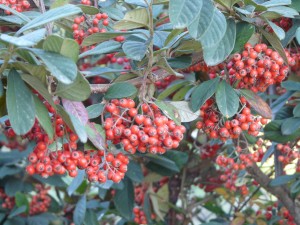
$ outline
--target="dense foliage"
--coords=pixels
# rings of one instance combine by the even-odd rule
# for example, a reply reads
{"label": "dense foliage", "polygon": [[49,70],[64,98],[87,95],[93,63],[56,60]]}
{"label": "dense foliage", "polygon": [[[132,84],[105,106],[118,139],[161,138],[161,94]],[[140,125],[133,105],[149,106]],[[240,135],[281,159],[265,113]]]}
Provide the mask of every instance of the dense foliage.
{"label": "dense foliage", "polygon": [[300,152],[300,47],[300,1],[296,0],[88,0],[75,1],[61,0],[50,1],[37,0],[0,0],[0,225],[30,225],[165,224],[247,225],[300,224]]}

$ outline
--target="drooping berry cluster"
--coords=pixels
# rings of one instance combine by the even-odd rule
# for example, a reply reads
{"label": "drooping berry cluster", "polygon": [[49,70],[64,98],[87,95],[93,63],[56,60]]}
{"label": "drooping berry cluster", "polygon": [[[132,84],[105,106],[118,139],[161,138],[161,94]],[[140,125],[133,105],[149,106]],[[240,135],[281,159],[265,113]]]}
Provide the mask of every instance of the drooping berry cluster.
{"label": "drooping berry cluster", "polygon": [[[95,17],[88,18],[84,16],[77,17],[74,19],[74,23],[72,27],[74,39],[80,44],[81,44],[84,38],[89,35],[95,33],[101,33],[106,32],[106,31],[105,27],[109,25],[109,18],[107,14],[103,13],[104,14],[99,13],[94,16]],[[102,21],[101,23],[100,25],[100,21]]]}
{"label": "drooping berry cluster", "polygon": [[[30,3],[26,0],[0,0],[0,4],[3,4],[19,12],[22,12],[28,10],[30,7]],[[10,15],[11,15],[11,12],[7,10],[4,10],[5,14]]]}
{"label": "drooping berry cluster", "polygon": [[[255,92],[265,92],[268,87],[273,84],[280,83],[285,79],[289,71],[288,65],[284,65],[284,61],[277,51],[268,48],[266,44],[258,44],[254,46],[248,43],[244,46],[244,50],[241,54],[239,53],[234,54],[231,61],[227,63],[226,67],[227,69],[232,83],[237,83],[237,88],[245,88],[250,89]],[[288,59],[289,65],[292,66],[296,63],[287,51],[285,53]]]}
{"label": "drooping berry cluster", "polygon": [[158,107],[154,104],[149,105],[145,103],[141,107],[143,114],[139,114],[137,108],[135,108],[135,102],[131,99],[121,99],[119,100],[115,99],[106,104],[105,111],[108,115],[105,121],[104,125],[107,140],[111,140],[115,144],[122,143],[125,150],[133,155],[137,150],[142,153],[149,152],[154,154],[158,153],[162,154],[165,153],[167,149],[174,149],[178,147],[185,131],[185,127],[181,125],[176,125],[174,121],[163,115]]}
{"label": "drooping berry cluster", "polygon": [[48,211],[48,207],[49,208],[51,203],[51,199],[48,194],[48,192],[50,189],[50,187],[45,188],[43,185],[39,184],[35,185],[35,191],[38,192],[34,195],[33,195],[29,205],[29,214],[32,215],[40,214]]}
{"label": "drooping berry cluster", "polygon": [[234,116],[234,118],[229,119],[225,120],[225,119],[218,110],[217,106],[214,99],[212,98],[206,101],[204,105],[200,109],[200,116],[202,119],[202,121],[198,121],[196,125],[197,128],[202,130],[209,135],[212,139],[220,138],[223,142],[230,138],[237,139],[243,131],[247,131],[251,136],[257,136],[261,128],[261,125],[267,123],[266,119],[252,115],[249,107],[247,107],[247,103],[244,97],[241,97],[240,100],[243,105],[240,113]]}

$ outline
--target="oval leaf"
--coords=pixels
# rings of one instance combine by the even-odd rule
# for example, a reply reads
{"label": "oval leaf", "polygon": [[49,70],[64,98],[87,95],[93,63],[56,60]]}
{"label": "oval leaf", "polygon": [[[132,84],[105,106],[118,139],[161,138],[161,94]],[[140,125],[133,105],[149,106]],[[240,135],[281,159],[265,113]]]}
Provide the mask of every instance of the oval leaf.
{"label": "oval leaf", "polygon": [[73,220],[75,224],[76,225],[82,225],[84,221],[86,210],[86,205],[87,201],[86,199],[86,195],[83,195],[79,200],[76,205],[73,216]]}
{"label": "oval leaf", "polygon": [[113,99],[118,99],[132,96],[136,94],[137,92],[137,90],[135,86],[129,83],[121,82],[120,83],[116,83],[109,87],[105,95],[104,94],[104,98],[108,100]]}
{"label": "oval leaf", "polygon": [[199,118],[200,112],[200,110],[199,110],[195,112],[191,111],[189,107],[189,103],[186,101],[171,101],[170,104],[176,107],[177,111],[179,114],[182,123],[183,122],[190,122],[195,120]]}
{"label": "oval leaf", "polygon": [[6,99],[7,105],[8,116],[15,133],[21,135],[27,133],[31,129],[34,124],[35,118],[35,109],[33,97],[31,93],[21,78],[20,74],[15,70],[11,70],[8,75],[8,79]]}
{"label": "oval leaf", "polygon": [[88,113],[85,107],[82,102],[78,102],[72,101],[65,99],[64,100],[63,98],[62,103],[66,111],[70,114],[74,116],[84,125],[86,125],[88,121]]}

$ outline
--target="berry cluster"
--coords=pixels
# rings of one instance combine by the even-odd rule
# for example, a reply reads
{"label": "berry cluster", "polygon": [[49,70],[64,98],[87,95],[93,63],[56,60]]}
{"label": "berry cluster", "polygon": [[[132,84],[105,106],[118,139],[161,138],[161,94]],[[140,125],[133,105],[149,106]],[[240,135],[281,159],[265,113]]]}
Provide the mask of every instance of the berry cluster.
{"label": "berry cluster", "polygon": [[[246,43],[242,54],[237,53],[233,55],[232,60],[228,62],[226,66],[232,83],[237,83],[237,88],[245,88],[250,89],[255,92],[265,92],[268,87],[273,84],[280,83],[285,79],[289,71],[289,67],[286,65],[284,65],[284,61],[277,51],[268,48],[266,44],[258,44],[254,46],[248,43]],[[289,65],[292,66],[295,64],[295,61],[286,50],[286,55],[288,59]]]}
{"label": "berry cluster", "polygon": [[7,195],[6,194],[3,188],[0,188],[0,199],[2,203],[1,206],[2,208],[11,210],[12,209],[14,208],[15,204],[15,199],[14,197],[10,197]]}
{"label": "berry cluster", "polygon": [[251,114],[251,111],[249,107],[247,107],[247,103],[244,97],[241,97],[240,100],[243,105],[240,113],[233,117],[235,118],[225,120],[219,111],[214,99],[212,98],[207,100],[204,105],[200,109],[200,116],[202,119],[202,121],[198,121],[196,125],[197,128],[202,130],[209,135],[212,139],[220,138],[223,142],[230,138],[237,139],[243,131],[247,131],[251,136],[257,136],[261,128],[261,125],[267,123],[267,120],[263,118],[257,117]]}
{"label": "berry cluster", "polygon": [[155,86],[159,89],[164,89],[175,80],[176,80],[176,76],[174,75],[170,75],[165,78],[161,80],[155,82]]}
{"label": "berry cluster", "polygon": [[[109,25],[109,18],[107,14],[103,13],[104,14],[99,13],[92,17],[93,18],[88,18],[84,16],[77,17],[74,19],[74,23],[72,27],[74,39],[80,44],[81,44],[84,38],[89,35],[95,33],[102,33],[107,31],[104,27],[105,27]],[[101,20],[102,22],[102,28],[99,28],[100,22]],[[87,0],[83,0],[81,1],[85,1]],[[85,28],[88,27],[88,29]]]}
{"label": "berry cluster", "polygon": [[142,211],[139,207],[135,207],[133,210],[134,216],[134,222],[138,224],[148,224],[147,221],[147,219],[143,210]]}
{"label": "berry cluster", "polygon": [[48,207],[49,208],[51,203],[51,199],[48,195],[48,190],[49,192],[50,187],[46,188],[42,185],[41,184],[37,184],[36,186],[35,184],[35,191],[37,192],[36,195],[32,196],[31,203],[30,201],[29,208],[30,208],[29,213],[30,215],[34,215],[43,213],[48,211]]}
{"label": "berry cluster", "polygon": [[[26,0],[0,0],[0,4],[6,5],[7,6],[19,12],[22,12],[28,10],[30,7],[30,3]],[[5,14],[10,15],[11,15],[11,12],[6,10],[5,9]]]}
{"label": "berry cluster", "polygon": [[295,159],[297,159],[297,162],[296,171],[299,172],[300,170],[300,162],[298,159],[300,159],[300,153],[298,152],[299,146],[297,145],[293,147],[294,146],[290,146],[290,144],[277,144],[276,148],[280,153],[279,157],[278,155],[278,160],[282,163],[283,167],[287,166],[289,164],[293,164]]}
{"label": "berry cluster", "polygon": [[104,125],[107,140],[111,140],[115,144],[122,143],[125,150],[133,155],[137,150],[143,154],[147,151],[154,154],[158,153],[162,154],[166,152],[167,149],[177,148],[179,146],[179,142],[183,139],[183,135],[185,132],[185,127],[181,125],[176,125],[174,121],[163,115],[158,107],[154,104],[149,105],[145,103],[141,107],[143,114],[138,114],[138,108],[135,108],[135,102],[131,99],[114,99],[106,105],[105,112],[109,114],[106,119]]}
{"label": "berry cluster", "polygon": [[290,18],[282,17],[282,18],[275,20],[272,21],[276,24],[276,25],[280,27],[286,32],[292,27],[293,23],[292,19]]}
{"label": "berry cluster", "polygon": [[208,144],[202,147],[201,148],[200,155],[200,159],[204,160],[207,159],[212,159],[217,156],[218,151],[219,151],[221,146],[222,145],[218,144],[211,145]]}

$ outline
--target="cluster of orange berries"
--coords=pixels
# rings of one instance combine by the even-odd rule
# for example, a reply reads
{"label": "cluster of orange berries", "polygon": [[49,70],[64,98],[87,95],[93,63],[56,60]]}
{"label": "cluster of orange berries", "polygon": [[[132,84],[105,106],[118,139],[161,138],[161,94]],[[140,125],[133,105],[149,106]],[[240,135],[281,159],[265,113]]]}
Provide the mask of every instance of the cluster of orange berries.
{"label": "cluster of orange berries", "polygon": [[250,135],[254,136],[258,135],[262,125],[266,124],[267,120],[263,118],[257,117],[251,114],[251,111],[249,107],[247,107],[247,102],[244,97],[241,97],[240,100],[243,106],[241,113],[237,114],[233,119],[229,119],[225,121],[220,112],[218,112],[218,108],[213,98],[208,99],[205,103],[200,109],[200,116],[202,119],[202,121],[198,121],[196,125],[197,128],[202,130],[209,135],[210,138],[214,139],[219,138],[223,141],[225,141],[230,138],[234,139],[238,138],[243,131],[247,131]]}
{"label": "cluster of orange berries", "polygon": [[165,78],[161,80],[155,82],[155,86],[159,89],[164,89],[169,85],[175,80],[176,80],[176,76],[174,75],[170,75]]}
{"label": "cluster of orange berries", "polygon": [[[290,144],[278,144],[277,143],[276,148],[280,153],[279,157],[278,155],[278,160],[283,164],[283,168],[284,167],[289,164],[292,164],[294,160],[295,160],[300,158],[300,154],[298,151],[299,145],[295,146],[296,148],[290,146]],[[298,173],[299,171],[300,173],[300,161],[298,160],[296,169]]]}
{"label": "cluster of orange berries", "polygon": [[[293,23],[292,19],[290,18],[282,17],[282,18],[275,20],[271,21],[273,22],[278,26],[280,27],[286,32],[292,27]],[[271,29],[273,32],[272,28]]]}
{"label": "cluster of orange berries", "polygon": [[38,193],[32,197],[29,207],[30,208],[29,213],[30,215],[34,215],[43,213],[48,211],[48,207],[49,208],[51,203],[51,199],[48,195],[48,191],[50,190],[50,187],[45,188],[44,186],[40,184],[36,184],[35,187],[35,191]]}
{"label": "cluster of orange berries", "polygon": [[141,107],[143,114],[138,114],[138,108],[135,107],[135,102],[131,99],[113,99],[105,106],[105,112],[109,114],[105,120],[104,127],[107,140],[111,140],[115,144],[122,143],[125,150],[133,155],[137,150],[142,153],[149,152],[153,154],[157,153],[161,154],[165,153],[167,149],[174,149],[179,146],[179,142],[183,139],[183,135],[186,130],[184,126],[180,125],[176,125],[174,121],[163,115],[158,107],[154,104],[143,103]]}
{"label": "cluster of orange berries", "polygon": [[219,144],[209,145],[211,144],[207,144],[202,147],[201,148],[200,157],[202,160],[209,159],[213,159],[217,154],[221,147],[221,145]]}
{"label": "cluster of orange berries", "polygon": [[[268,87],[273,84],[280,83],[285,79],[289,71],[288,65],[284,65],[284,61],[278,52],[268,48],[266,44],[257,44],[253,47],[250,43],[246,43],[244,47],[244,51],[240,54],[238,53],[234,54],[231,61],[227,63],[226,67],[228,71],[230,79],[233,83],[237,81],[237,87],[250,89],[254,92],[265,92]],[[287,50],[285,53],[288,59],[289,66],[293,66],[295,64],[295,60],[291,57]]]}
{"label": "cluster of orange berries", "polygon": [[[31,201],[29,203],[29,215],[35,215],[43,213],[48,211],[48,207],[49,208],[51,203],[51,199],[48,195],[48,190],[49,192],[50,187],[46,188],[42,185],[40,184],[36,184],[35,186],[35,190],[36,194],[31,197]],[[7,196],[2,188],[0,188],[0,200],[2,200],[2,208],[10,210],[14,208],[15,204],[15,199],[16,198]]]}
{"label": "cluster of orange berries", "polygon": [[[136,206],[133,210],[134,216],[134,222],[138,224],[148,224],[147,219],[145,213],[141,208],[137,207]],[[152,214],[151,217],[151,219],[155,219],[155,214]]]}
{"label": "cluster of orange berries", "polygon": [[281,225],[296,225],[296,224],[293,217],[285,207],[280,207],[282,208],[278,209],[278,202],[275,202],[275,203],[267,207],[265,212],[263,214],[262,210],[258,210],[256,213],[257,216],[264,215],[264,216],[269,222],[273,217],[274,216],[278,216],[282,218],[278,220],[278,224]]}
{"label": "cluster of orange berries", "polygon": [[[90,19],[84,16],[80,16],[75,18],[74,20],[74,24],[72,26],[74,39],[80,44],[81,44],[84,38],[89,35],[95,33],[102,33],[107,31],[104,27],[105,27],[109,25],[109,18],[107,14],[105,13],[101,14],[100,12]],[[100,22],[101,20],[102,22],[102,28],[99,28]],[[86,27],[90,27],[88,29],[84,28]]]}
{"label": "cluster of orange berries", "polygon": [[[21,12],[25,11],[30,8],[30,3],[26,0],[0,0],[0,4],[6,5],[7,6],[19,12]],[[9,15],[13,14],[10,11],[6,10],[5,9],[5,14]]]}

